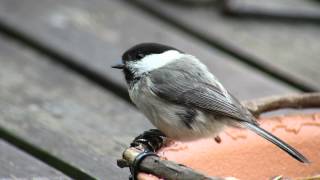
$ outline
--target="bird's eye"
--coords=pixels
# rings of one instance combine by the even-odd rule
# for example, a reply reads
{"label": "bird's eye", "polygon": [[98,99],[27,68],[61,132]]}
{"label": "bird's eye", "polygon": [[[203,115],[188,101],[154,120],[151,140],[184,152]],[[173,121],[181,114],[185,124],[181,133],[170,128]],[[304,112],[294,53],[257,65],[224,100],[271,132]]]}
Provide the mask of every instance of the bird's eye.
{"label": "bird's eye", "polygon": [[138,56],[138,58],[143,58],[144,56],[144,54],[140,53],[136,56]]}

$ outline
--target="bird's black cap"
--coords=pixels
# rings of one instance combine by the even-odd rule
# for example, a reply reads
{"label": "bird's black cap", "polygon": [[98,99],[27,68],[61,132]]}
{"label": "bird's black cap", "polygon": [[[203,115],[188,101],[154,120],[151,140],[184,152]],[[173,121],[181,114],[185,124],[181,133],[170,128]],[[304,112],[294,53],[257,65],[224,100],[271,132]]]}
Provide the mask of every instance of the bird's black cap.
{"label": "bird's black cap", "polygon": [[161,44],[155,43],[142,43],[134,46],[129,49],[123,54],[122,59],[123,63],[127,62],[128,61],[134,61],[139,60],[148,55],[153,54],[160,54],[166,51],[171,50],[176,50],[180,52],[182,52],[181,51],[173,47]]}
{"label": "bird's black cap", "polygon": [[181,52],[183,52],[173,47],[161,44],[155,43],[141,43],[132,47],[125,52],[122,56],[122,63],[112,66],[112,68],[121,69],[123,69],[124,74],[126,80],[129,85],[139,79],[139,77],[134,77],[134,72],[130,69],[125,66],[126,62],[132,61],[136,61],[140,60],[144,57],[151,54],[160,54],[166,51],[171,50],[175,50]]}

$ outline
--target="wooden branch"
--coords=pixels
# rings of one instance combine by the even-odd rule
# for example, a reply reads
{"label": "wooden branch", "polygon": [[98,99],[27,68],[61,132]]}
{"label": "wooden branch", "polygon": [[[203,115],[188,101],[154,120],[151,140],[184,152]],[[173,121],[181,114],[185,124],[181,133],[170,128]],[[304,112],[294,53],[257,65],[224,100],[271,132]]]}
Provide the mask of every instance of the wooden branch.
{"label": "wooden branch", "polygon": [[[320,93],[307,93],[305,94],[294,94],[282,96],[275,96],[248,101],[243,102],[242,104],[249,109],[252,114],[258,117],[261,113],[283,108],[303,108],[320,107]],[[148,156],[141,162],[140,166],[140,170],[143,172],[150,173],[159,177],[166,179],[173,179],[177,180],[190,179],[217,180],[224,179],[217,177],[208,177],[197,172],[185,166],[177,164],[171,161],[163,160],[158,157]],[[122,164],[122,167],[132,164],[136,156],[144,150],[143,148],[133,148],[133,147],[125,150],[123,154],[123,160],[118,160],[118,164],[119,168]]]}
{"label": "wooden branch", "polygon": [[[181,180],[190,179],[211,180],[223,180],[223,178],[211,177],[206,176],[193,170],[192,169],[180,164],[177,164],[171,161],[159,159],[161,158],[154,156],[149,156],[144,159],[141,163],[139,169],[143,172],[150,173],[164,179],[168,179]],[[135,158],[138,154],[142,152],[142,151],[132,147],[127,149],[126,149],[123,154],[123,158],[130,164],[132,164]]]}
{"label": "wooden branch", "polygon": [[243,102],[242,104],[249,109],[249,110],[254,116],[258,117],[261,113],[279,109],[286,108],[305,108],[320,107],[320,93],[306,93],[304,94],[294,94],[282,96],[274,96],[248,101]]}

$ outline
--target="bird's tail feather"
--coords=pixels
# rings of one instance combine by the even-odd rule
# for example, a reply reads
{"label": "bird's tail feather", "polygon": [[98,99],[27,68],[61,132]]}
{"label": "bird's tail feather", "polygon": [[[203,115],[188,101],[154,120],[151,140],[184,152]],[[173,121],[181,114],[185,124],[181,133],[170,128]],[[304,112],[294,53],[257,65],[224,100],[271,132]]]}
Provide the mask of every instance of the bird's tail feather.
{"label": "bird's tail feather", "polygon": [[303,163],[310,163],[309,160],[296,150],[292,147],[278,138],[267,131],[252,123],[243,121],[243,122],[240,123],[245,126],[247,128],[251,130],[260,136],[266,139],[276,145],[297,160]]}

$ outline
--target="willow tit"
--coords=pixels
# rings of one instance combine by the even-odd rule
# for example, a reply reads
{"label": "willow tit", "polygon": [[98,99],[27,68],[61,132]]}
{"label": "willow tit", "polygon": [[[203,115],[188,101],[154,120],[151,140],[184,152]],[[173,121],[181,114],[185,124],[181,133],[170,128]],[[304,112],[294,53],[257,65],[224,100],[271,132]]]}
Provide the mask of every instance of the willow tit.
{"label": "willow tit", "polygon": [[151,122],[155,126],[168,137],[176,140],[185,141],[195,140],[203,137],[216,136],[226,126],[246,128],[252,131],[273,143],[299,161],[305,163],[310,162],[302,154],[286,143],[260,127],[253,116],[233,95],[228,92],[212,73],[210,73],[206,66],[195,57],[170,46],[154,43],[143,43],[132,47],[125,52],[122,57],[122,63],[112,67],[114,68],[123,69],[130,97],[134,103],[145,115]]}

